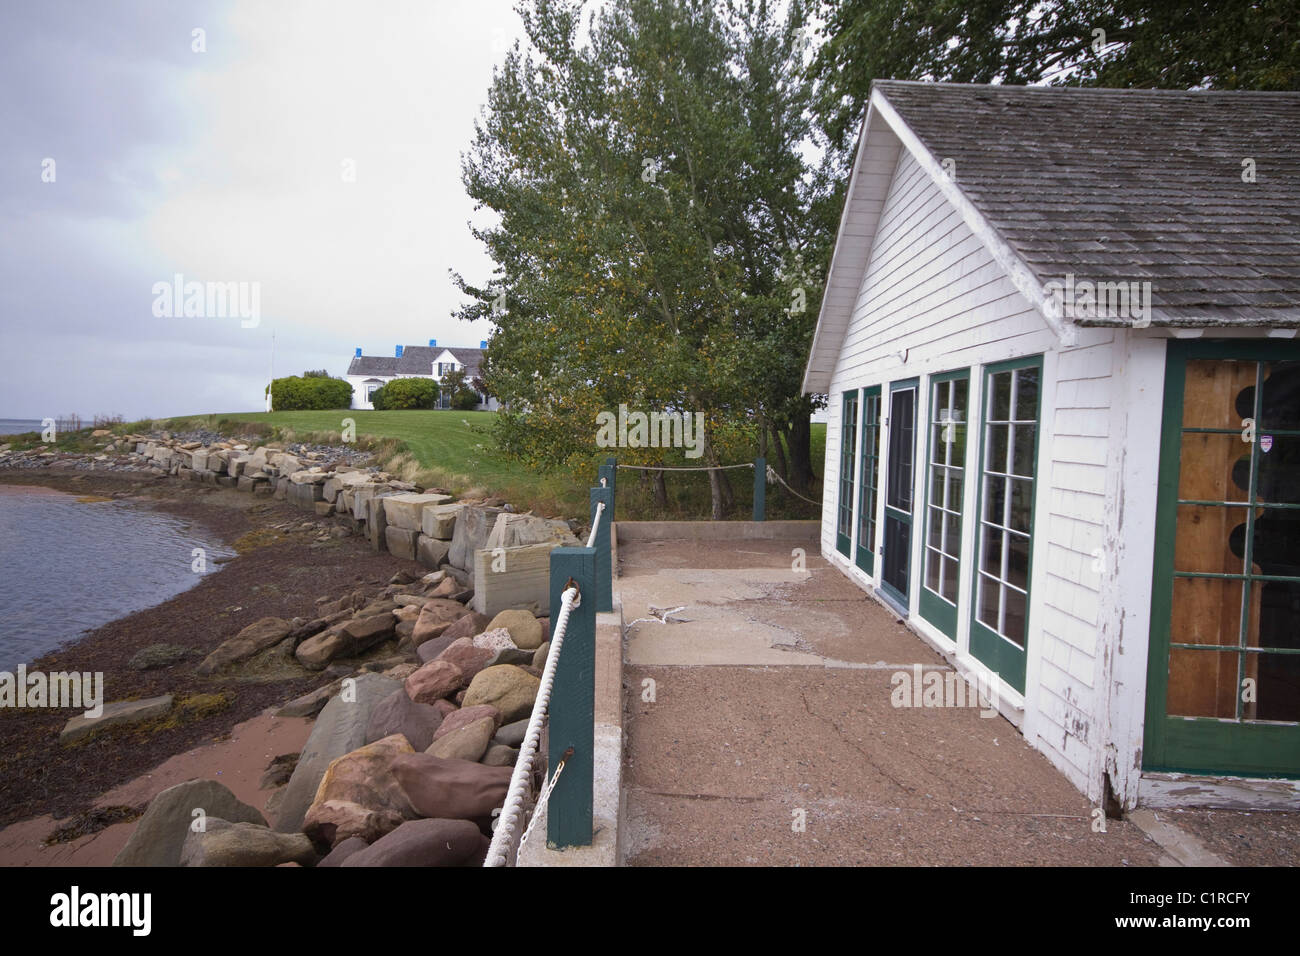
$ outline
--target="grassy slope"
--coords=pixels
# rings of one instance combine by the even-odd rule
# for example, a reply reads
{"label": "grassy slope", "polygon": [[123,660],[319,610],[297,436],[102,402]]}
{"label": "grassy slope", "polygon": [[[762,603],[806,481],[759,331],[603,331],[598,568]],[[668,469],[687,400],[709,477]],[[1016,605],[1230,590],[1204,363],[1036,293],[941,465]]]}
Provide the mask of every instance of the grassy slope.
{"label": "grassy slope", "polygon": [[[561,475],[538,475],[498,452],[490,430],[494,413],[443,411],[304,411],[300,412],[238,413],[171,419],[162,424],[175,431],[193,427],[214,428],[221,420],[262,423],[294,433],[283,437],[299,440],[338,438],[344,416],[355,419],[357,436],[397,440],[404,443],[406,453],[385,460],[384,468],[426,485],[439,485],[463,494],[473,491],[500,495],[522,507],[577,517],[586,513],[587,490]],[[631,518],[669,517],[673,518],[708,517],[708,479],[704,473],[668,475],[670,505],[667,513],[654,513],[648,488],[637,482],[634,472],[620,472],[620,515]],[[768,485],[768,517],[816,517],[817,509],[792,498],[777,486]],[[735,518],[747,517],[752,505],[752,479],[749,471],[731,471],[737,502]],[[825,425],[812,425],[812,458],[815,472],[820,473],[824,459]]]}

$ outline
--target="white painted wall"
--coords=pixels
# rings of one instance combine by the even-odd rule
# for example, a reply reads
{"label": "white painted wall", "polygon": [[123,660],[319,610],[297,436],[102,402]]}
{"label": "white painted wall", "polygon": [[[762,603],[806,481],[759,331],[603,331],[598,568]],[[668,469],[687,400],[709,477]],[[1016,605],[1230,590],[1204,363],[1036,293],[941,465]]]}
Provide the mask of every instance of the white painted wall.
{"label": "white painted wall", "polygon": [[[958,369],[971,368],[971,421],[979,421],[982,365],[1029,355],[1044,355],[1028,658],[1025,697],[1003,685],[1003,712],[1082,791],[1099,800],[1109,696],[1104,692],[1103,643],[1118,629],[1116,606],[1101,602],[1102,575],[1093,570],[1094,552],[1116,536],[1117,513],[1106,505],[1113,498],[1112,397],[1115,387],[1114,331],[1079,329],[1076,347],[1065,349],[1040,312],[1028,301],[912,153],[903,149],[892,176],[848,328],[830,382],[821,553],[865,588],[879,584],[879,559],[874,581],[834,549],[843,391],[881,384],[886,410],[890,382],[919,376],[918,430],[929,416],[927,375]],[[969,441],[957,641],[953,642],[916,615],[923,542],[924,467],[916,470],[910,622],[913,628],[964,671],[982,667],[968,652],[974,550],[977,441]],[[881,447],[882,478],[888,463]],[[1150,561],[1144,579],[1149,592]],[[883,494],[877,517],[883,521]],[[1146,473],[1154,489],[1154,469]]]}

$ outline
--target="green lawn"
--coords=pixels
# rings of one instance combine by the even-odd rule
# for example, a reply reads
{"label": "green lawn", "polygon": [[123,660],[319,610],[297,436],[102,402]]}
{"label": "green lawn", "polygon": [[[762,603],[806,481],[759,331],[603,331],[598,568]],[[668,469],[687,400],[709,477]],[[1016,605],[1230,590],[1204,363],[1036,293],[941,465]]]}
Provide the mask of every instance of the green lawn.
{"label": "green lawn", "polygon": [[[198,427],[219,430],[219,422],[257,422],[277,429],[280,439],[338,441],[344,417],[355,419],[358,439],[396,440],[403,448],[390,442],[376,450],[384,468],[423,485],[443,486],[459,494],[499,494],[521,508],[574,517],[585,516],[588,487],[563,475],[539,475],[498,452],[490,429],[495,413],[446,411],[332,411],[232,413],[169,419],[157,424],[175,431]],[[648,483],[637,481],[637,473],[620,471],[619,514],[626,518],[702,518],[708,516],[708,480],[705,472],[669,474],[665,480],[669,495],[669,510],[656,513]],[[793,498],[777,486],[768,485],[768,517],[816,517],[816,509]],[[737,502],[734,517],[746,518],[752,509],[752,471],[730,471]],[[824,456],[825,425],[812,425],[812,458],[815,472],[820,473]]]}

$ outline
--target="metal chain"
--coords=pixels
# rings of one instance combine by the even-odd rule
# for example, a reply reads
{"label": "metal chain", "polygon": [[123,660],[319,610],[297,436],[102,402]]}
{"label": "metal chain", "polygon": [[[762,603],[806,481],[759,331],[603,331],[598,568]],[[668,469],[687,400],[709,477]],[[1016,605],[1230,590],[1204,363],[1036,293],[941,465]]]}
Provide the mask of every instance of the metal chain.
{"label": "metal chain", "polygon": [[565,760],[561,759],[557,766],[554,774],[544,785],[537,799],[529,821],[519,841],[516,859],[523,851],[524,847],[540,817],[540,812],[547,804],[551,792],[565,765]]}

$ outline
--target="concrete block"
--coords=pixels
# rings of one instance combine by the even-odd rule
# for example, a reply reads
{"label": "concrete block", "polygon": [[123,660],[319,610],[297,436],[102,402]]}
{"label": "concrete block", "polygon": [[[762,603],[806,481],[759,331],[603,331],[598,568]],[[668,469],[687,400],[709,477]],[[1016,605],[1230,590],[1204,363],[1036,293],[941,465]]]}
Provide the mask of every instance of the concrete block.
{"label": "concrete block", "polygon": [[419,535],[418,532],[397,527],[390,524],[385,527],[385,541],[388,551],[395,556],[412,560],[416,559],[416,540]]}
{"label": "concrete block", "polygon": [[286,477],[277,480],[273,497],[277,500],[287,500],[288,490],[290,484],[289,479]]}
{"label": "concrete block", "polygon": [[209,449],[204,448],[194,449],[191,455],[192,461],[192,467],[197,471],[207,470],[208,466]]}
{"label": "concrete block", "polygon": [[449,552],[449,542],[420,534],[417,543],[417,560],[426,567],[435,570],[446,562]]}
{"label": "concrete block", "polygon": [[537,544],[477,551],[474,558],[474,595],[471,606],[479,613],[494,617],[500,611],[515,608],[525,608],[539,615],[549,614],[550,551],[561,545],[558,541]]}
{"label": "concrete block", "polygon": [[453,540],[456,521],[458,516],[466,505],[453,503],[427,507],[423,510],[421,532],[431,538],[447,541]]}
{"label": "concrete block", "polygon": [[307,510],[314,510],[316,501],[321,500],[321,487],[313,483],[294,483],[291,479],[287,489],[287,500],[298,507]]}
{"label": "concrete block", "polygon": [[425,494],[405,493],[391,496],[385,499],[385,516],[389,525],[416,532],[420,532],[422,528],[422,514],[425,509],[450,502],[452,496],[436,494]]}
{"label": "concrete block", "polygon": [[386,538],[385,533],[387,526],[386,515],[383,500],[386,495],[382,492],[379,492],[365,500],[365,512],[364,516],[367,523],[367,533],[372,549],[376,551],[382,551],[386,549]]}

